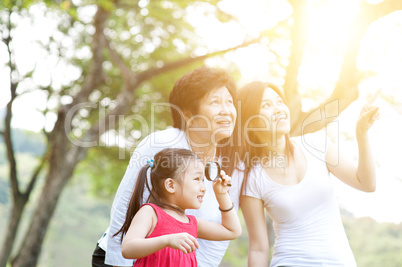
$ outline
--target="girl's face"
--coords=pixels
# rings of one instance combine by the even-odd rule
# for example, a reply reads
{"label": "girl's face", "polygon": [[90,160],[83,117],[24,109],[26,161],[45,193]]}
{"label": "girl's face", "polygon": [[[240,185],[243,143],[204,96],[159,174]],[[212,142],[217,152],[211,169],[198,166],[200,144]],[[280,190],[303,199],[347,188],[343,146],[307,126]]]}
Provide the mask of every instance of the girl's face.
{"label": "girl's face", "polygon": [[260,109],[260,115],[262,115],[264,120],[269,124],[269,132],[277,134],[286,134],[290,132],[290,113],[289,109],[285,104],[282,99],[274,90],[270,88],[266,88],[263,95],[261,102]]}
{"label": "girl's face", "polygon": [[233,101],[233,99],[227,88],[224,86],[212,91],[201,99],[199,105],[198,114],[194,115],[187,119],[187,122],[189,126],[189,131],[203,136],[203,141],[207,139],[213,142],[218,142],[223,139],[230,137],[233,131],[237,113]]}
{"label": "girl's face", "polygon": [[185,172],[181,182],[178,194],[179,198],[177,205],[183,209],[196,209],[200,208],[205,194],[206,188],[204,182],[204,165],[201,160],[192,160],[188,162],[189,164]]}

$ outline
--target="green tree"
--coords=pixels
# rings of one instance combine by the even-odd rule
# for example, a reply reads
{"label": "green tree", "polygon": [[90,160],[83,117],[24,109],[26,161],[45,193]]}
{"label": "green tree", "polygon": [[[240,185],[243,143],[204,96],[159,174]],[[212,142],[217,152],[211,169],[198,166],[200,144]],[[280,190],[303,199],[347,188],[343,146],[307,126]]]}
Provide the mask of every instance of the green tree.
{"label": "green tree", "polygon": [[[81,7],[76,6],[70,1],[43,1],[47,7],[37,1],[9,1],[1,3],[1,23],[2,41],[6,46],[9,57],[7,63],[10,79],[10,87],[11,97],[7,107],[2,134],[6,145],[10,181],[12,196],[12,207],[7,233],[0,255],[0,266],[4,266],[9,259],[23,211],[30,196],[40,173],[43,172],[45,183],[21,245],[11,262],[12,266],[36,266],[45,234],[63,189],[72,176],[78,164],[85,158],[90,147],[106,145],[100,141],[103,134],[109,131],[130,132],[134,129],[143,133],[149,129],[141,129],[133,118],[124,119],[124,115],[128,114],[132,105],[136,113],[147,113],[144,106],[155,99],[166,97],[166,84],[172,84],[172,80],[186,72],[186,67],[193,67],[200,64],[203,60],[249,44],[249,42],[228,49],[198,56],[191,53],[196,45],[192,28],[184,19],[185,8],[190,5],[203,4],[214,7],[218,1],[116,1],[106,0],[84,3]],[[61,85],[53,82],[45,86],[37,84],[31,89],[24,88],[23,82],[32,81],[32,76],[37,71],[36,67],[23,75],[16,64],[13,37],[19,19],[32,17],[30,11],[34,4],[44,11],[45,15],[58,15],[58,30],[47,40],[41,40],[43,46],[49,55],[55,54],[60,59],[77,68],[80,73],[79,78]],[[52,129],[42,131],[46,138],[46,150],[25,189],[20,185],[11,126],[13,103],[20,95],[33,90],[41,90],[46,92],[49,101],[58,102],[55,107],[43,109],[44,115],[53,114],[57,119]],[[80,8],[91,8],[96,11],[92,18],[81,18]],[[88,49],[92,56],[82,56],[79,52]],[[168,116],[160,114],[161,121]],[[223,15],[217,8],[212,11]],[[177,48],[182,44],[186,44],[180,50]]]}
{"label": "green tree", "polygon": [[[298,135],[312,110],[301,112],[301,97],[297,80],[307,41],[303,31],[306,26],[303,17],[307,16],[308,0],[289,1],[292,8],[293,27],[278,21],[277,25],[263,33],[255,40],[246,40],[243,44],[220,51],[211,51],[206,47],[207,54],[199,55],[193,51],[200,46],[192,28],[185,20],[186,7],[192,5],[199,8],[200,12],[211,12],[222,20],[229,21],[237,19],[217,8],[219,0],[207,1],[155,1],[143,0],[139,1],[117,0],[82,1],[79,7],[74,5],[75,1],[65,0],[51,1],[5,0],[0,5],[0,25],[1,37],[8,54],[7,67],[10,78],[10,100],[7,106],[2,132],[9,168],[9,178],[11,187],[12,207],[7,233],[0,254],[0,266],[4,266],[8,260],[14,266],[36,266],[41,250],[43,240],[61,193],[72,176],[78,164],[86,158],[91,147],[108,148],[101,140],[107,133],[125,136],[123,144],[134,147],[139,139],[148,132],[136,118],[122,116],[133,113],[140,114],[147,122],[151,117],[149,105],[154,101],[163,101],[175,80],[188,70],[200,65],[204,59],[222,54],[258,41],[264,35],[272,39],[285,38],[291,40],[292,44],[286,70],[284,90],[292,112],[292,134]],[[58,30],[47,40],[39,40],[49,55],[55,56],[66,64],[75,68],[78,72],[77,78],[61,84],[51,80],[48,85],[34,84],[32,77],[38,69],[35,65],[30,71],[23,73],[17,65],[13,35],[20,19],[32,17],[30,10],[33,6],[38,7],[47,15],[58,16]],[[49,101],[57,105],[48,105],[42,112],[46,115],[52,115],[56,118],[53,128],[43,130],[46,140],[46,149],[25,188],[21,188],[12,136],[11,124],[13,103],[20,95],[33,90],[45,91]],[[360,0],[360,13],[353,24],[338,81],[330,97],[320,104],[321,114],[325,110],[331,114],[335,107],[327,104],[339,100],[339,113],[357,98],[357,87],[359,80],[356,62],[361,40],[369,25],[377,19],[402,8],[402,2],[398,0],[386,0],[374,6]],[[27,230],[14,258],[9,260],[23,211],[38,178],[42,172],[45,181]],[[156,130],[169,124],[169,113],[162,109],[157,114]],[[304,132],[313,132],[322,128],[335,116],[308,125]],[[28,81],[35,85],[28,88],[23,83]],[[127,152],[117,150],[120,156],[125,157]],[[275,30],[286,27],[286,31]]]}

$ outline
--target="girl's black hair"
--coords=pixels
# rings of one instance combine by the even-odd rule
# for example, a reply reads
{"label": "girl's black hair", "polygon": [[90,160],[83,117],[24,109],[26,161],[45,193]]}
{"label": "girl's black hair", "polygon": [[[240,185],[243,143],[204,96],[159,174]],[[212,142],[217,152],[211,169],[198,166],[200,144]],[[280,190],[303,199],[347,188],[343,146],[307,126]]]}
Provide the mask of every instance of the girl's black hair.
{"label": "girl's black hair", "polygon": [[[123,237],[127,232],[130,226],[132,220],[143,204],[145,186],[149,193],[146,203],[152,203],[162,208],[168,208],[173,209],[179,212],[184,212],[181,210],[163,202],[163,197],[165,193],[164,183],[167,178],[180,179],[185,171],[192,161],[191,159],[199,159],[195,153],[187,149],[167,148],[157,153],[154,158],[153,167],[148,164],[141,168],[136,183],[127,211],[125,220],[120,230],[113,235],[113,237],[121,233],[121,242],[123,241]],[[150,169],[150,175],[151,187],[148,182],[147,173],[148,169]]]}

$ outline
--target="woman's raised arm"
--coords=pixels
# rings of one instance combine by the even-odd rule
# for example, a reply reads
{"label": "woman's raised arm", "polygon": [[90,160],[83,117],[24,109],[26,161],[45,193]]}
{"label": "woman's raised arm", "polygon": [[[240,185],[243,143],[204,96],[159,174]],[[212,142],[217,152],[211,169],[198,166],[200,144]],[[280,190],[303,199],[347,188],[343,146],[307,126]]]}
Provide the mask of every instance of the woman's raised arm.
{"label": "woman's raised arm", "polygon": [[345,183],[359,190],[367,192],[374,192],[376,188],[376,184],[375,163],[372,154],[368,135],[368,131],[376,120],[379,118],[379,114],[378,107],[372,105],[379,92],[378,92],[369,99],[367,103],[362,109],[356,125],[356,136],[358,148],[358,165],[352,164],[348,158],[341,154],[338,147],[331,143],[330,143],[326,157],[328,170],[335,175],[339,179]]}

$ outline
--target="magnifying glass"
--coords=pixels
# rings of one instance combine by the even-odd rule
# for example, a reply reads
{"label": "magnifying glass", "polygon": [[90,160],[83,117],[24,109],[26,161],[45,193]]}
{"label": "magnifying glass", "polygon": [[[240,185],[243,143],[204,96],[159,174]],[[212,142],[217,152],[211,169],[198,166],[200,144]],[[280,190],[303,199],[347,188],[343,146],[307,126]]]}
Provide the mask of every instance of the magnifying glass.
{"label": "magnifying glass", "polygon": [[[221,178],[220,172],[222,171],[218,162],[207,162],[205,168],[205,175],[208,181],[215,181]],[[230,182],[227,186],[231,186]]]}

